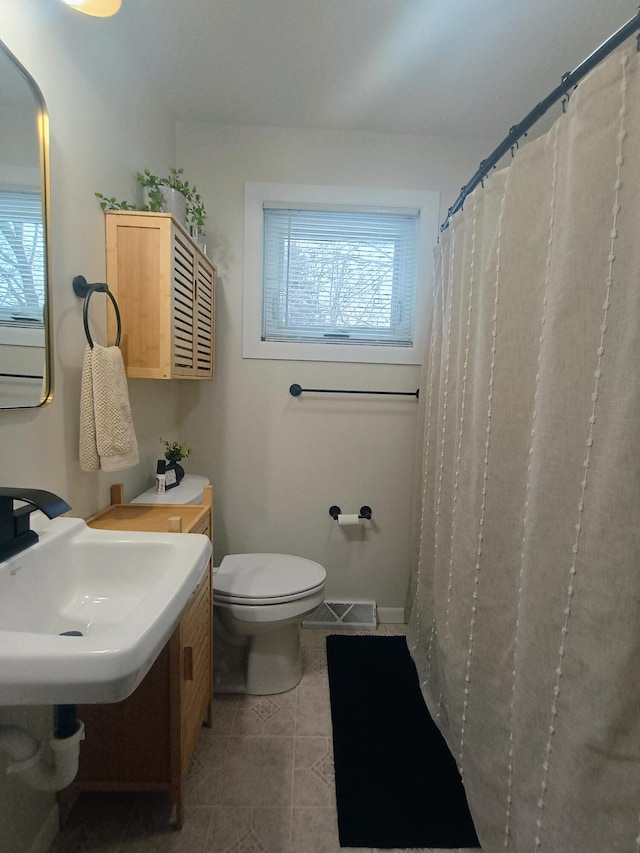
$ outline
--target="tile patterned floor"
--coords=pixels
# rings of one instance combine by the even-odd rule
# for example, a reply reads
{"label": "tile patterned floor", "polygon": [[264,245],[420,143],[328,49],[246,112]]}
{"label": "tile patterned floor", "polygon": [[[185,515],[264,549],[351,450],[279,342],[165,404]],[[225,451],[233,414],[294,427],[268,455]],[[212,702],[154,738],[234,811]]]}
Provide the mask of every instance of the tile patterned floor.
{"label": "tile patterned floor", "polygon": [[[308,629],[302,631],[303,679],[292,692],[271,696],[219,696],[214,699],[213,728],[203,728],[186,780],[185,826],[179,832],[170,828],[171,808],[164,794],[84,794],[74,808],[67,823],[48,853],[341,853],[338,839],[325,637],[336,630]],[[378,634],[404,634],[403,625],[381,625]]]}

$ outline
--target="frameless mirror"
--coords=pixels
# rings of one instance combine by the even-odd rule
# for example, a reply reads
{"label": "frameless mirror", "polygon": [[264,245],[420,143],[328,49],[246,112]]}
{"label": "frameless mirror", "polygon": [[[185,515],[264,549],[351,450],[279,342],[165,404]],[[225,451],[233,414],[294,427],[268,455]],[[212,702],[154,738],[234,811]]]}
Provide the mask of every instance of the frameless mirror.
{"label": "frameless mirror", "polygon": [[41,406],[50,400],[53,392],[52,353],[49,318],[47,237],[49,184],[48,120],[44,100],[35,80],[0,41],[0,122],[3,130],[0,136],[0,408],[24,408]]}

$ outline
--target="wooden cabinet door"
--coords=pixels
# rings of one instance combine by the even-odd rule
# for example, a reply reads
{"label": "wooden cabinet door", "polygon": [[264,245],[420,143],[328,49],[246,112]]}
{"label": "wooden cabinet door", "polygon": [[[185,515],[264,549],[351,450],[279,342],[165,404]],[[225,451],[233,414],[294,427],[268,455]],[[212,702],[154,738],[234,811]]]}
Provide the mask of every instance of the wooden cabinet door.
{"label": "wooden cabinet door", "polygon": [[[119,306],[122,325],[121,345],[127,376],[138,378],[170,379],[175,378],[208,379],[213,378],[214,342],[214,307],[215,269],[186,232],[170,215],[161,213],[110,211],[106,213],[107,282]],[[114,311],[107,312],[109,340],[115,340],[116,326]]]}
{"label": "wooden cabinet door", "polygon": [[[120,347],[128,376],[138,378],[167,379],[171,377],[171,339],[170,330],[171,304],[170,300],[172,279],[169,238],[171,222],[170,216],[157,217],[147,214],[123,212],[108,212],[105,217],[106,231],[107,284],[119,306],[122,331]],[[116,317],[107,299],[106,302],[108,340],[113,343],[116,336]]]}

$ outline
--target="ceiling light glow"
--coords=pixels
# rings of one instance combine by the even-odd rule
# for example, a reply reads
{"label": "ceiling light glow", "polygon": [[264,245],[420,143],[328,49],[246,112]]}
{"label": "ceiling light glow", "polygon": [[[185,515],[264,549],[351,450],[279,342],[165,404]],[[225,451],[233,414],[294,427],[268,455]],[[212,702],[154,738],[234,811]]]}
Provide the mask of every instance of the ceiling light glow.
{"label": "ceiling light glow", "polygon": [[121,5],[121,0],[62,0],[69,6],[82,13],[96,17],[108,17],[114,15],[119,9]]}

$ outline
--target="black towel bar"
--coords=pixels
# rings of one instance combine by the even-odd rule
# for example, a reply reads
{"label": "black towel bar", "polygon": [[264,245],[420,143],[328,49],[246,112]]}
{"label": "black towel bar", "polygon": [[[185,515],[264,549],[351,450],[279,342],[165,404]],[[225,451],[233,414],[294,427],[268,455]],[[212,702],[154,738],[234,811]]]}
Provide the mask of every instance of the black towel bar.
{"label": "black towel bar", "polygon": [[292,384],[289,389],[291,396],[297,397],[304,393],[319,393],[342,394],[384,395],[403,396],[410,396],[419,398],[419,389],[413,392],[388,391],[370,390],[356,390],[334,389],[303,388],[298,384]]}
{"label": "black towel bar", "polygon": [[110,292],[106,283],[97,283],[89,284],[84,276],[76,276],[73,280],[73,289],[76,295],[84,299],[83,312],[83,321],[86,337],[90,347],[93,349],[94,343],[91,337],[88,320],[88,306],[91,297],[94,292],[104,292],[108,296],[112,303],[116,315],[117,323],[117,332],[115,346],[119,346],[121,337],[121,319],[119,309],[116,301],[112,293]]}

